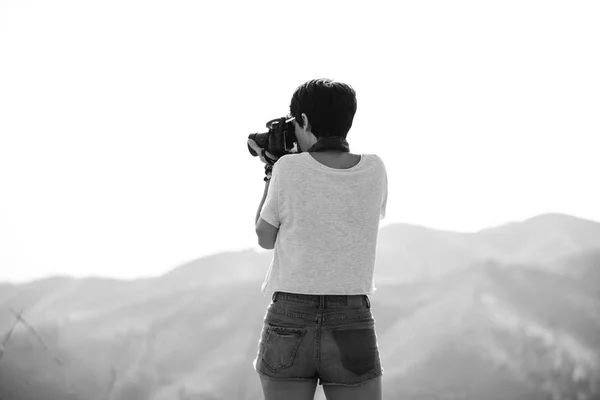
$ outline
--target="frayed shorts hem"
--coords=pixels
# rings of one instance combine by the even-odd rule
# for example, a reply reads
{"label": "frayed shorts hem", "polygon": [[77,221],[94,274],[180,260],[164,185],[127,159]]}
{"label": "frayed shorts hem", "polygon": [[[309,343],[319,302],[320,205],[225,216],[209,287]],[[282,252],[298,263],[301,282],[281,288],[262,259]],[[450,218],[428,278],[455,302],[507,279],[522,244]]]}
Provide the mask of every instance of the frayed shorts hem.
{"label": "frayed shorts hem", "polygon": [[375,376],[359,382],[350,384],[345,383],[325,382],[320,381],[319,384],[325,386],[325,385],[330,386],[342,386],[353,387],[362,385],[374,379],[375,379],[379,378],[383,376],[382,374]]}
{"label": "frayed shorts hem", "polygon": [[356,383],[344,383],[328,382],[324,382],[318,378],[274,378],[267,375],[257,370],[256,371],[260,377],[266,379],[276,381],[301,382],[314,382],[318,381],[318,384],[324,386],[324,385],[331,386],[343,386],[352,387],[359,386],[368,382],[374,379],[381,378],[383,374],[378,375]]}
{"label": "frayed shorts hem", "polygon": [[269,380],[278,381],[282,381],[301,382],[309,382],[316,381],[319,379],[317,378],[277,378],[271,377],[257,370],[256,371],[261,378],[264,378]]}

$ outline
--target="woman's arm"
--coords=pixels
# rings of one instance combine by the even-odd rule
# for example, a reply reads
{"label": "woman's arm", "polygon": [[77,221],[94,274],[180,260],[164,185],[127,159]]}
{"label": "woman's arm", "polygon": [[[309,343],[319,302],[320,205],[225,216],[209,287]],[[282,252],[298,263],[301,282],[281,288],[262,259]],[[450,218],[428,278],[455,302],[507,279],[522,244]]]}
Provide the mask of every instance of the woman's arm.
{"label": "woman's arm", "polygon": [[271,180],[267,180],[265,184],[265,187],[262,199],[258,208],[255,219],[255,227],[258,223],[259,217],[260,217],[260,213],[264,204],[268,192],[270,181]]}
{"label": "woman's arm", "polygon": [[275,244],[278,232],[278,228],[272,225],[260,217],[260,213],[268,193],[270,180],[266,180],[265,189],[262,200],[258,208],[255,220],[255,231],[258,237],[258,242],[261,247],[265,249],[274,249]]}

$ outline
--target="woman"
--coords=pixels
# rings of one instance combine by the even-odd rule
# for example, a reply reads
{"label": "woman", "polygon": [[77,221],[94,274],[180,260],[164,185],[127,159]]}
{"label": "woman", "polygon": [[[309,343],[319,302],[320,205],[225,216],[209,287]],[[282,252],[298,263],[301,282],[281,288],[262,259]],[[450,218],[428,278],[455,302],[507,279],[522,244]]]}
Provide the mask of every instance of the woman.
{"label": "woman", "polygon": [[[385,166],[376,154],[350,154],[346,136],[351,127],[357,106],[355,91],[347,84],[326,79],[315,79],[300,85],[292,96],[290,107],[300,152],[286,155],[278,159],[268,152],[267,157],[276,160],[271,174],[267,173],[265,191],[256,216],[256,231],[261,248],[274,249],[273,259],[262,287],[263,294],[272,294],[272,300],[266,312],[254,366],[259,375],[266,400],[313,400],[317,384],[322,384],[327,400],[381,399],[383,370],[380,361],[369,295],[375,291],[373,275],[379,221],[385,216],[387,197],[387,178]],[[261,149],[250,139],[249,143],[260,155]]]}

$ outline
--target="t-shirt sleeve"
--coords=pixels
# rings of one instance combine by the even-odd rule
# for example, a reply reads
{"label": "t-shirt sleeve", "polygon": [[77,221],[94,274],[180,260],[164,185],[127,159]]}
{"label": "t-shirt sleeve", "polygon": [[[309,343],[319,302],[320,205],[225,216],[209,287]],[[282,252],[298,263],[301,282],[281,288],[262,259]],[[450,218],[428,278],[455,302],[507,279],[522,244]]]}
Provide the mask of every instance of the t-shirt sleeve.
{"label": "t-shirt sleeve", "polygon": [[380,220],[384,219],[386,214],[387,201],[388,195],[388,185],[387,172],[384,164],[382,162],[383,168],[383,176],[384,174],[383,181],[382,199],[380,215]]}
{"label": "t-shirt sleeve", "polygon": [[279,228],[280,224],[279,205],[279,180],[280,168],[278,168],[278,163],[275,163],[273,167],[272,174],[266,198],[261,211],[260,217],[273,226]]}

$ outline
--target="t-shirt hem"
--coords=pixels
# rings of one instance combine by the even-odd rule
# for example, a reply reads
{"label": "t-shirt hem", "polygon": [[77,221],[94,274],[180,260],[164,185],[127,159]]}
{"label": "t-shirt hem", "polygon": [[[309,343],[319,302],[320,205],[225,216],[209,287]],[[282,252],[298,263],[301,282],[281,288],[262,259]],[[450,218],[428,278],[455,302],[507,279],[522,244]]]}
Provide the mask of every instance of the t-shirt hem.
{"label": "t-shirt hem", "polygon": [[268,294],[272,294],[277,291],[291,293],[295,294],[314,295],[369,295],[374,293],[377,289],[376,287],[371,291],[366,291],[368,292],[360,291],[346,292],[342,293],[338,292],[328,292],[324,293],[320,292],[319,293],[303,291],[299,291],[290,289],[274,289],[276,290],[271,289],[265,290],[263,293],[264,295]]}

